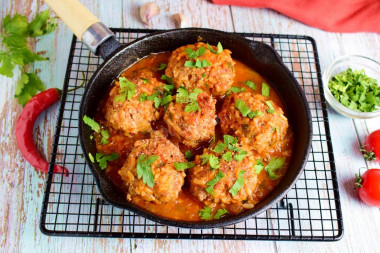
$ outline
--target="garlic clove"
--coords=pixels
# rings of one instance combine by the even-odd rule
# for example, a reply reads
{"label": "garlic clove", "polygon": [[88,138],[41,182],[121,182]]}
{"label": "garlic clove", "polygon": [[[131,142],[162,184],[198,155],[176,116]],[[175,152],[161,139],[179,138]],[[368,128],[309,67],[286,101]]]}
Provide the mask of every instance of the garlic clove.
{"label": "garlic clove", "polygon": [[140,16],[141,20],[144,24],[149,25],[149,22],[151,18],[160,13],[160,9],[156,4],[152,2],[149,2],[145,4],[140,8]]}
{"label": "garlic clove", "polygon": [[175,24],[177,28],[182,28],[189,27],[189,19],[185,15],[177,13],[176,15],[175,13],[172,17],[174,20]]}

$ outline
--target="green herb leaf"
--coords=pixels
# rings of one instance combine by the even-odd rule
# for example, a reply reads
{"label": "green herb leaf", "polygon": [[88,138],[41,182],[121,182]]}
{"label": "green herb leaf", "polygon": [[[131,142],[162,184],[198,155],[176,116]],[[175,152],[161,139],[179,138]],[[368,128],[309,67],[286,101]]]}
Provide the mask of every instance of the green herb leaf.
{"label": "green herb leaf", "polygon": [[248,106],[247,106],[243,100],[238,99],[237,101],[236,99],[235,107],[240,111],[243,116],[243,117],[247,117],[249,113],[251,113],[252,112]]}
{"label": "green herb leaf", "polygon": [[266,83],[262,83],[262,95],[268,97],[269,97],[270,92],[270,88]]}
{"label": "green herb leaf", "polygon": [[185,162],[179,163],[175,162],[174,164],[175,168],[179,171],[191,168],[192,168],[196,165],[192,162]]}
{"label": "green herb leaf", "polygon": [[47,34],[55,30],[57,24],[54,18],[49,17],[49,10],[45,10],[39,14],[37,14],[34,20],[29,24],[28,29],[28,35],[33,37],[40,36]]}
{"label": "green herb leaf", "polygon": [[245,88],[243,87],[231,87],[226,93],[226,95],[230,95],[232,93],[230,92],[237,93],[241,93],[245,91]]}
{"label": "green herb leaf", "polygon": [[223,50],[222,44],[219,42],[218,41],[217,47],[218,51],[216,51],[207,43],[208,48],[212,53],[217,54],[221,53]]}
{"label": "green herb leaf", "polygon": [[174,89],[174,85],[172,84],[169,85],[169,84],[165,85],[164,86],[164,90],[169,93]]}
{"label": "green herb leaf", "polygon": [[196,88],[192,91],[194,92],[189,93],[184,87],[179,87],[181,88],[177,89],[176,102],[179,103],[188,103],[190,104],[186,105],[184,111],[186,112],[190,112],[201,111],[201,109],[197,101],[197,95],[203,92],[201,91],[203,90]]}
{"label": "green herb leaf", "polygon": [[222,216],[229,213],[226,209],[218,209],[215,215],[214,214],[214,219],[220,219],[221,217]]}
{"label": "green herb leaf", "polygon": [[210,181],[206,183],[206,186],[209,186],[204,190],[209,193],[213,195],[215,194],[213,188],[214,190],[214,186],[225,176],[223,172],[221,171],[219,171],[217,175],[216,174],[215,178]]}
{"label": "green herb leaf", "polygon": [[[120,77],[119,80],[120,87],[121,91],[120,92],[124,94],[126,94],[126,99],[129,101],[135,94],[135,88],[136,88],[135,84],[131,82],[131,81],[124,77]],[[124,99],[125,101],[125,98]]]}
{"label": "green herb leaf", "polygon": [[159,68],[158,66],[157,70],[162,70],[166,68],[167,66],[167,64],[165,63],[160,63]]}
{"label": "green herb leaf", "polygon": [[104,145],[109,143],[108,138],[109,140],[109,131],[106,129],[102,130],[100,130],[102,137],[100,143]]}
{"label": "green herb leaf", "polygon": [[181,86],[181,87],[177,89],[176,102],[179,103],[186,103],[190,102],[189,96],[189,92],[187,91],[185,87]]}
{"label": "green herb leaf", "polygon": [[195,62],[193,61],[186,61],[184,65],[185,67],[194,68],[202,68],[207,67],[212,65],[209,61],[205,59],[203,60],[199,60],[198,58]]}
{"label": "green herb leaf", "polygon": [[206,206],[205,208],[200,210],[198,214],[201,218],[201,219],[206,220],[208,220],[212,218],[212,209],[210,207]]}
{"label": "green herb leaf", "polygon": [[233,160],[234,159],[239,162],[240,162],[245,158],[243,157],[249,153],[246,151],[241,151],[240,153],[233,156]]}
{"label": "green herb leaf", "polygon": [[92,130],[98,133],[100,132],[100,126],[97,122],[86,115],[84,115],[83,119],[84,123],[91,127]]}
{"label": "green herb leaf", "polygon": [[109,161],[113,161],[119,158],[119,154],[115,153],[113,153],[109,155],[105,155],[100,153],[96,153],[96,160],[99,164],[100,167],[103,171],[107,166],[107,162]]}
{"label": "green herb leaf", "polygon": [[170,77],[166,75],[162,75],[161,78],[162,80],[166,80],[167,81],[169,85],[173,85],[172,77],[171,79]]}
{"label": "green herb leaf", "polygon": [[137,99],[141,102],[143,102],[147,100],[147,93],[143,92],[145,93],[140,94],[139,98]]}
{"label": "green herb leaf", "polygon": [[227,146],[228,145],[221,142],[217,144],[212,151],[218,153],[222,153]]}
{"label": "green herb leaf", "polygon": [[198,103],[195,101],[192,102],[185,106],[185,107],[184,111],[187,112],[194,112],[198,111],[200,112],[201,110]]}
{"label": "green herb leaf", "polygon": [[15,66],[12,61],[12,56],[3,51],[0,51],[0,64],[1,62],[0,73],[2,75],[4,75],[8,77],[13,77],[13,70]]}
{"label": "green herb leaf", "polygon": [[219,166],[219,158],[211,154],[205,154],[199,157],[203,158],[202,159],[202,164],[207,164],[205,163],[209,162],[211,168],[214,169],[219,168],[220,164]]}
{"label": "green herb leaf", "polygon": [[229,144],[233,144],[233,145],[237,144],[238,140],[238,139],[230,135],[225,135],[223,136],[224,142],[224,143],[228,145]]}
{"label": "green herb leaf", "polygon": [[154,155],[146,156],[145,154],[141,154],[138,158],[136,170],[139,179],[143,178],[143,183],[147,185],[148,187],[153,188],[155,182],[154,181],[154,175],[152,171],[151,166],[158,158],[159,157]]}
{"label": "green herb leaf", "polygon": [[28,27],[28,23],[26,17],[19,14],[15,14],[11,19],[9,15],[8,15],[3,19],[3,23],[4,33],[7,34],[15,34],[19,35],[26,36],[27,31]]}
{"label": "green herb leaf", "polygon": [[140,78],[143,82],[143,84],[149,83],[149,79],[147,78]]}
{"label": "green herb leaf", "polygon": [[248,80],[246,81],[245,81],[244,85],[245,83],[245,85],[253,90],[256,90],[256,86],[252,81]]}
{"label": "green herb leaf", "polygon": [[260,174],[260,173],[264,167],[264,164],[263,164],[261,159],[257,159],[256,161],[256,165],[254,165],[254,167],[256,174]]}
{"label": "green herb leaf", "polygon": [[271,158],[270,162],[269,162],[265,168],[268,174],[268,177],[273,180],[279,179],[277,178],[279,177],[276,173],[276,171],[282,168],[286,160],[285,158]]}
{"label": "green herb leaf", "polygon": [[232,160],[232,152],[228,151],[222,155],[222,159],[228,162],[231,162]]}
{"label": "green herb leaf", "polygon": [[267,112],[270,113],[274,113],[274,108],[270,101],[266,101],[265,103],[266,103],[269,109],[267,109]]}
{"label": "green herb leaf", "polygon": [[193,156],[193,152],[192,154],[191,150],[187,150],[185,153],[185,157],[188,159],[191,159]]}
{"label": "green herb leaf", "polygon": [[195,51],[190,48],[186,48],[185,51],[190,59],[194,59],[198,57],[199,57],[205,53],[206,53],[206,48],[204,48],[203,46],[201,47],[196,51]]}
{"label": "green herb leaf", "polygon": [[91,153],[87,154],[89,155],[89,158],[92,163],[96,162],[95,161],[95,160],[92,154]]}
{"label": "green herb leaf", "polygon": [[239,172],[238,177],[233,186],[230,188],[229,193],[231,193],[232,196],[236,196],[242,187],[243,187],[244,183],[244,175],[246,171],[243,171],[243,170]]}
{"label": "green herb leaf", "polygon": [[[35,95],[40,91],[44,90],[45,88],[42,82],[37,75],[38,74],[32,73],[24,73],[21,78],[16,88],[16,91],[14,97],[18,99],[18,103],[22,105],[23,106]],[[24,78],[26,77],[23,75],[25,75],[29,78]]]}
{"label": "green herb leaf", "polygon": [[167,105],[168,104],[172,101],[172,96],[170,94],[166,94],[168,95],[165,95],[162,97],[160,105],[163,106]]}

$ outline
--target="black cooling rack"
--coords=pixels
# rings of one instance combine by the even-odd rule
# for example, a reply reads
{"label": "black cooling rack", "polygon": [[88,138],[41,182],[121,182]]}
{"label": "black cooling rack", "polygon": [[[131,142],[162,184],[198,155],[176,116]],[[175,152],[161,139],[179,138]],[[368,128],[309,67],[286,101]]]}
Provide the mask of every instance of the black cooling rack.
{"label": "black cooling rack", "polygon": [[[309,103],[313,119],[313,133],[312,151],[304,171],[297,183],[284,199],[261,215],[235,225],[222,228],[201,230],[170,227],[147,220],[132,213],[106,204],[99,194],[92,175],[84,159],[78,136],[78,114],[84,86],[68,94],[67,90],[83,85],[92,75],[102,61],[99,57],[92,55],[86,47],[74,37],[72,43],[53,148],[43,204],[40,227],[42,232],[49,235],[142,238],[209,239],[277,240],[309,240],[326,241],[339,240],[343,233],[343,226],[340,202],[325,99],[323,95],[320,66],[315,41],[310,37],[302,36],[246,33],[242,35],[249,39],[264,42],[275,48],[288,68],[292,71],[304,90]],[[154,31],[134,29],[113,29],[120,42],[127,43]],[[51,172],[54,164],[65,166],[70,172],[68,177]]]}

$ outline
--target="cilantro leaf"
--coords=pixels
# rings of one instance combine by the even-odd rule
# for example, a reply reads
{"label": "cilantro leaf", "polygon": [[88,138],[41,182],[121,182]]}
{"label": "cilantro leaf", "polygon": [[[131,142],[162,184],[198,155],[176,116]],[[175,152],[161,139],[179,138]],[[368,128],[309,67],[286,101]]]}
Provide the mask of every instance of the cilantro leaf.
{"label": "cilantro leaf", "polygon": [[242,151],[240,152],[239,153],[239,154],[234,155],[233,158],[234,159],[239,162],[240,162],[245,158],[243,157],[249,153],[246,151]]}
{"label": "cilantro leaf", "polygon": [[262,95],[268,97],[270,93],[270,88],[266,83],[262,83]]}
{"label": "cilantro leaf", "polygon": [[205,208],[200,210],[198,214],[201,218],[201,219],[206,220],[207,220],[211,219],[212,215],[212,209],[210,207],[206,206]]}
{"label": "cilantro leaf", "polygon": [[229,193],[231,193],[232,196],[236,196],[242,187],[243,187],[244,183],[244,175],[246,171],[243,170],[239,172],[238,177],[233,186],[230,188]]}
{"label": "cilantro leaf", "polygon": [[246,81],[245,81],[244,85],[245,85],[253,90],[256,90],[256,86],[252,81],[248,80]]}
{"label": "cilantro leaf", "polygon": [[204,48],[203,46],[201,47],[195,51],[190,48],[186,48],[185,51],[190,59],[194,59],[201,56],[202,55],[206,53],[206,48]]}
{"label": "cilantro leaf", "polygon": [[47,34],[51,32],[56,29],[57,24],[54,18],[49,17],[49,10],[45,10],[39,14],[37,14],[34,20],[29,24],[28,29],[28,35],[33,37],[40,36]]}
{"label": "cilantro leaf", "polygon": [[5,45],[9,48],[13,47],[14,48],[21,48],[26,47],[26,43],[27,41],[26,37],[23,36],[18,34],[9,34],[11,35],[4,36],[2,42]]}
{"label": "cilantro leaf", "polygon": [[205,163],[209,162],[211,168],[214,169],[219,168],[220,164],[219,166],[219,158],[211,154],[205,154],[201,156],[200,156],[202,160],[202,164],[207,164]]}
{"label": "cilantro leaf", "polygon": [[213,152],[218,153],[222,153],[227,146],[228,145],[221,142],[220,142],[213,148],[215,149],[212,149]]}
{"label": "cilantro leaf", "polygon": [[119,79],[120,89],[120,96],[119,94],[116,98],[115,96],[115,102],[121,102],[127,100],[129,101],[135,94],[136,88],[135,84],[131,82],[131,81],[124,77],[120,77]]}
{"label": "cilantro leaf", "polygon": [[164,63],[160,63],[159,68],[158,66],[157,70],[162,70],[166,68],[167,66],[168,65]]}
{"label": "cilantro leaf", "polygon": [[192,154],[191,150],[187,150],[185,153],[185,157],[188,159],[191,159],[193,156],[193,152]]}
{"label": "cilantro leaf", "polygon": [[102,130],[100,130],[102,137],[100,143],[105,145],[106,144],[107,144],[110,142],[108,141],[109,137],[109,131],[106,129]]}
{"label": "cilantro leaf", "polygon": [[169,85],[173,85],[172,77],[171,79],[169,76],[163,75],[161,77],[162,80],[166,80],[167,81]]}
{"label": "cilantro leaf", "polygon": [[253,112],[245,103],[243,100],[238,99],[235,103],[235,107],[240,111],[243,117],[250,117],[248,118],[252,119],[257,116],[262,115],[262,113],[261,112],[257,110]]}
{"label": "cilantro leaf", "polygon": [[189,95],[189,93],[185,87],[181,86],[181,87],[177,89],[176,102],[179,103],[186,103],[190,102]]}
{"label": "cilantro leaf", "polygon": [[[32,73],[24,73],[21,78],[16,88],[17,93],[15,93],[14,97],[17,98],[19,105],[20,103],[23,107],[34,95],[36,95],[38,91],[41,91],[45,89],[45,88],[42,82],[37,75],[38,74]],[[28,78],[25,77],[24,74],[27,75]]]}
{"label": "cilantro leaf", "polygon": [[143,179],[144,185],[145,183],[148,187],[153,188],[155,182],[154,181],[154,175],[151,169],[151,165],[158,159],[158,156],[153,155],[147,156],[145,154],[141,154],[138,158],[136,170],[139,179]]}
{"label": "cilantro leaf", "polygon": [[187,112],[192,112],[201,111],[201,110],[198,103],[195,101],[192,102],[185,106],[185,107],[184,111]]}
{"label": "cilantro leaf", "polygon": [[12,56],[7,54],[6,52],[2,51],[0,51],[0,63],[1,65],[0,70],[0,74],[9,77],[13,77],[13,70],[15,66],[12,61]]}
{"label": "cilantro leaf", "polygon": [[226,96],[227,95],[231,94],[231,92],[236,93],[241,93],[245,91],[245,88],[243,87],[232,87],[226,92]]}
{"label": "cilantro leaf", "polygon": [[26,17],[19,14],[15,14],[11,19],[9,15],[8,15],[3,19],[3,23],[4,33],[7,34],[15,34],[25,36],[26,33],[28,28],[28,23]]}
{"label": "cilantro leaf", "polygon": [[141,93],[138,99],[141,103],[142,102],[146,101],[148,96],[147,93],[143,92],[142,95]]}
{"label": "cilantro leaf", "polygon": [[223,172],[221,171],[219,171],[217,175],[216,174],[215,178],[210,181],[206,183],[206,186],[209,186],[204,190],[209,193],[213,195],[215,194],[213,188],[214,190],[214,186],[225,176]]}
{"label": "cilantro leaf", "polygon": [[163,106],[167,105],[168,104],[172,101],[172,96],[170,94],[166,94],[168,95],[165,95],[162,97],[160,105]]}
{"label": "cilantro leaf", "polygon": [[28,48],[24,47],[22,48],[11,48],[10,50],[10,54],[11,52],[13,62],[19,65],[23,66],[27,64],[31,63],[35,61],[42,61],[47,60],[47,59],[36,54],[30,51]]}
{"label": "cilantro leaf", "polygon": [[119,154],[115,153],[113,153],[109,155],[105,155],[100,153],[96,153],[96,160],[99,164],[100,167],[103,171],[107,166],[107,162],[109,161],[113,161],[119,158]]}
{"label": "cilantro leaf", "polygon": [[179,103],[188,103],[190,104],[186,105],[184,111],[186,112],[190,112],[201,111],[201,109],[197,101],[197,95],[203,92],[201,91],[203,90],[196,88],[193,90],[194,91],[189,93],[184,87],[181,87],[177,89],[176,102]]}
{"label": "cilantro leaf", "polygon": [[185,162],[179,163],[175,162],[174,164],[175,168],[179,171],[191,168],[192,168],[196,165],[192,162]]}
{"label": "cilantro leaf", "polygon": [[278,175],[276,175],[276,171],[282,168],[286,160],[285,158],[271,158],[270,162],[269,162],[265,168],[268,174],[268,176],[271,180],[275,180],[278,179]]}
{"label": "cilantro leaf", "polygon": [[98,133],[100,132],[100,125],[94,120],[86,115],[84,115],[83,119],[84,123],[91,127],[92,130]]}
{"label": "cilantro leaf", "polygon": [[254,165],[254,167],[256,174],[260,174],[260,173],[264,167],[264,164],[263,164],[261,159],[257,159],[256,161],[256,165]]}
{"label": "cilantro leaf", "polygon": [[226,209],[218,209],[215,215],[214,214],[214,219],[220,219],[221,217],[222,216],[229,213]]}
{"label": "cilantro leaf", "polygon": [[184,65],[185,67],[194,68],[202,68],[207,67],[212,65],[209,61],[205,59],[203,60],[196,59],[195,63],[194,61],[186,61]]}
{"label": "cilantro leaf", "polygon": [[227,152],[222,155],[222,159],[228,162],[231,162],[232,160],[232,152],[229,151]]}
{"label": "cilantro leaf", "polygon": [[229,144],[233,144],[233,145],[237,144],[237,140],[238,142],[237,138],[230,135],[225,135],[223,136],[224,142],[224,143],[228,145]]}

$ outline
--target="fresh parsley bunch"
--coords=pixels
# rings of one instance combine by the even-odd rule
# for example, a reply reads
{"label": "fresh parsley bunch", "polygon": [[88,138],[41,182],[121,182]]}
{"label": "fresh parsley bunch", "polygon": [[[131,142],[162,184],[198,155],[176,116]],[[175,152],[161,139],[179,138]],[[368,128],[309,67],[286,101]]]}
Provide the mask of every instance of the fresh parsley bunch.
{"label": "fresh parsley bunch", "polygon": [[14,96],[18,99],[18,103],[24,106],[37,92],[45,89],[44,85],[37,75],[36,73],[28,73],[27,68],[28,64],[38,61],[48,60],[31,51],[27,46],[27,39],[47,34],[55,30],[57,24],[54,18],[49,16],[49,10],[45,10],[39,14],[29,23],[26,17],[19,14],[14,15],[12,18],[8,15],[3,19],[3,31],[0,35],[4,50],[0,50],[0,74],[9,77],[13,77],[15,67],[18,66],[21,70],[21,77],[16,87]]}

